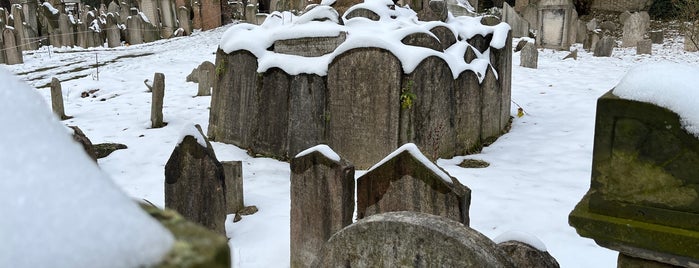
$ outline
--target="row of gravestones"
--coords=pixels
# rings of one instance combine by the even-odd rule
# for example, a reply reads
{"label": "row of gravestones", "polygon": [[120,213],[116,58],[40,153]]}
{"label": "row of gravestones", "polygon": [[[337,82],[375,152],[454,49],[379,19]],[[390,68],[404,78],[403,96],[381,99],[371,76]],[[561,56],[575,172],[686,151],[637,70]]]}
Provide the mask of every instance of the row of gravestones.
{"label": "row of gravestones", "polygon": [[492,241],[468,227],[471,190],[431,162],[412,144],[407,144],[392,153],[378,164],[356,180],[357,223],[352,224],[355,201],[355,167],[325,145],[320,145],[301,152],[291,162],[291,217],[290,259],[291,267],[337,267],[341,266],[364,267],[395,267],[410,263],[420,267],[476,267],[480,266],[519,267],[558,267],[557,262],[549,254],[522,244],[520,249],[529,252],[529,258],[508,258],[508,250],[498,249]]}
{"label": "row of gravestones", "polygon": [[7,27],[6,23],[7,19],[6,12],[3,8],[0,8],[0,64],[6,64],[10,65],[23,63],[23,57],[21,48],[18,42],[19,37],[16,30],[11,27]]}
{"label": "row of gravestones", "polygon": [[[399,61],[391,52],[377,48],[360,48],[350,50],[336,57],[329,66],[327,76],[308,74],[289,75],[277,67],[258,74],[258,60],[252,53],[242,50],[226,53],[220,50],[217,54],[216,69],[208,132],[212,140],[233,144],[257,154],[286,159],[311,145],[324,143],[331,145],[361,168],[366,168],[400,144],[411,142],[428,151],[433,158],[464,154],[500,135],[509,123],[510,116],[511,42],[501,49],[490,48],[491,66],[484,74],[466,70],[454,80],[451,70],[445,61],[436,57],[427,57],[411,74],[405,74]],[[316,56],[331,52],[345,39],[343,34],[335,38],[306,38],[276,41],[274,47],[276,53]],[[402,42],[409,45],[426,47],[440,51],[456,42],[453,34],[439,25],[432,31],[441,41],[422,33],[407,36]],[[468,41],[471,45],[463,56],[469,64],[476,56],[474,49],[483,54],[489,46],[488,41],[491,36],[477,35]],[[401,96],[408,94],[416,96],[408,106],[401,102]],[[313,50],[293,43],[303,44],[314,43]]]}

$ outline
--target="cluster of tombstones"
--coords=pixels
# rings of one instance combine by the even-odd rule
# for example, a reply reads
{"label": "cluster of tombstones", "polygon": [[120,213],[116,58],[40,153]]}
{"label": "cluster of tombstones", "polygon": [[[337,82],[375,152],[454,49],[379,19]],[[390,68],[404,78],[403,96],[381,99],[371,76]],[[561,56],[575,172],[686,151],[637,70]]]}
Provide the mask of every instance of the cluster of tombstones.
{"label": "cluster of tombstones", "polygon": [[190,5],[179,4],[174,0],[159,0],[131,1],[127,0],[123,2],[112,1],[107,5],[102,4],[99,8],[86,5],[76,11],[66,9],[65,4],[59,1],[49,1],[41,3],[30,1],[12,5],[9,12],[0,7],[0,30],[3,34],[0,38],[0,63],[15,64],[22,63],[22,50],[35,50],[42,45],[51,45],[55,47],[115,47],[127,44],[139,44],[166,38],[191,34],[193,29],[209,30],[221,25],[221,6],[213,1],[200,1]]}

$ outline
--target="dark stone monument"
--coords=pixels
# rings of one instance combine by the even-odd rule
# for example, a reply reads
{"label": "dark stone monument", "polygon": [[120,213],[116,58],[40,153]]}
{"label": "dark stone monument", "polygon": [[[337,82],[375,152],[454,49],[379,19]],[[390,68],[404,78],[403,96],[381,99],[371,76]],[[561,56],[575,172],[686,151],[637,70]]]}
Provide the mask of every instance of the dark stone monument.
{"label": "dark stone monument", "polygon": [[226,214],[234,214],[238,212],[244,208],[244,201],[242,169],[242,161],[224,161],[220,163],[223,165],[225,181],[226,210]]}
{"label": "dark stone monument", "polygon": [[527,68],[530,68],[537,69],[538,65],[538,51],[535,45],[531,43],[527,43],[522,49],[520,52],[520,66]]}
{"label": "dark stone monument", "polygon": [[197,133],[187,134],[175,148],[165,166],[165,206],[175,210],[181,214],[187,219],[200,224],[220,234],[225,234],[226,204],[224,169],[222,165],[217,159],[212,146],[205,137],[200,126],[197,125],[191,128],[196,128]]}
{"label": "dark stone monument", "polygon": [[609,57],[612,55],[613,49],[616,45],[616,42],[614,38],[610,36],[604,36],[599,42],[598,41],[594,50],[593,56],[598,57]]}
{"label": "dark stone monument", "polygon": [[68,119],[71,117],[66,116],[64,109],[64,105],[62,93],[62,88],[60,82],[57,78],[53,77],[50,84],[51,92],[51,101],[53,112],[62,120]]}
{"label": "dark stone monument", "polygon": [[323,245],[332,235],[351,223],[354,209],[354,166],[342,159],[327,146],[319,145],[303,152],[291,160],[291,267],[312,267],[311,265],[316,259]]}
{"label": "dark stone monument", "polygon": [[165,87],[165,79],[164,74],[160,73],[155,73],[154,78],[152,89],[151,115],[151,128],[159,128],[164,126],[165,124],[163,120],[163,103]]}

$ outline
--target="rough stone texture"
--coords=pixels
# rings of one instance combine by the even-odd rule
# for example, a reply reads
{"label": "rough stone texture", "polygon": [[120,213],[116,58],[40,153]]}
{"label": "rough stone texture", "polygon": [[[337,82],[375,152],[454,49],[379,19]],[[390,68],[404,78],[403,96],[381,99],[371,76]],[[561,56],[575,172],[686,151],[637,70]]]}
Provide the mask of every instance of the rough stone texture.
{"label": "rough stone texture", "polygon": [[119,47],[121,44],[121,37],[120,30],[117,25],[117,18],[115,14],[109,13],[106,17],[107,21],[105,30],[106,34],[107,46],[111,48],[115,47]]}
{"label": "rough stone texture", "polygon": [[151,205],[141,204],[142,208],[172,233],[175,239],[175,245],[171,251],[167,254],[159,265],[154,266],[154,268],[172,268],[176,267],[185,268],[205,267],[210,268],[226,268],[231,267],[231,262],[230,249],[226,237],[215,233],[199,225],[185,219],[178,213],[170,209],[161,210]]}
{"label": "rough stone texture", "polygon": [[128,148],[126,145],[117,143],[101,143],[99,144],[94,144],[93,147],[95,154],[98,159],[103,158],[109,155],[115,151],[118,150],[126,149]]}
{"label": "rough stone texture", "polygon": [[636,53],[637,55],[644,54],[652,54],[652,41],[649,39],[643,39],[645,40],[638,41],[637,44],[637,48]]}
{"label": "rough stone texture", "polygon": [[257,112],[254,121],[263,122],[256,125],[253,141],[252,151],[257,154],[279,157],[286,160],[289,157],[288,152],[288,134],[289,98],[290,76],[278,68],[273,68],[262,74],[261,83],[256,97],[257,101]]}
{"label": "rough stone texture", "polygon": [[442,51],[445,50],[455,44],[457,40],[455,33],[453,32],[448,28],[444,26],[437,26],[431,29],[430,28],[430,32],[436,36],[439,40],[442,46]]}
{"label": "rough stone texture", "polygon": [[305,149],[321,143],[327,143],[324,135],[329,114],[326,114],[326,81],[324,77],[312,74],[301,74],[292,77],[289,92],[289,117],[288,136],[289,156],[293,156]]}
{"label": "rough stone texture", "polygon": [[649,32],[649,36],[652,41],[653,44],[663,44],[664,40],[664,30],[658,30],[656,31],[651,31]]}
{"label": "rough stone texture", "polygon": [[412,33],[404,37],[401,42],[406,45],[422,47],[431,49],[442,52],[443,51],[443,47],[439,40],[429,34],[420,32],[415,32],[417,33]]}
{"label": "rough stone texture", "polygon": [[618,12],[629,11],[648,10],[653,1],[645,0],[594,0],[590,2],[592,3],[591,8],[596,9],[610,11],[614,11]]}
{"label": "rough stone texture", "polygon": [[309,57],[318,57],[333,52],[346,38],[346,32],[341,32],[340,36],[330,37],[309,37],[274,41],[274,52],[284,54],[288,54]]}
{"label": "rough stone texture", "polygon": [[[398,125],[400,109],[400,100],[402,67],[400,61],[388,51],[376,48],[360,48],[348,51],[336,57],[329,66],[327,80],[327,107],[328,125],[327,140],[329,145],[361,169],[367,168],[380,160],[386,155],[398,147]],[[368,66],[382,72],[356,72]]]}
{"label": "rough stone texture", "polygon": [[560,267],[555,258],[546,251],[541,251],[525,243],[517,241],[508,241],[497,244],[497,247],[509,257],[515,267],[540,268],[558,268]]}
{"label": "rough stone texture", "polygon": [[459,155],[464,155],[477,149],[480,149],[481,143],[481,122],[482,118],[481,111],[481,96],[482,92],[478,77],[474,71],[463,71],[454,82],[455,108],[455,129],[458,130],[456,134],[455,141],[456,153]]}
{"label": "rough stone texture", "polygon": [[699,265],[699,197],[697,193],[697,181],[699,170],[695,168],[699,163],[699,140],[683,129],[678,115],[669,110],[647,103],[621,99],[609,92],[598,100],[593,156],[591,189],[571,214],[569,220],[581,236],[593,238],[598,244],[631,256],[687,267]]}
{"label": "rough stone texture", "polygon": [[617,268],[678,268],[682,266],[677,266],[645,259],[637,258],[620,253],[617,260]]}
{"label": "rough stone texture", "polygon": [[165,88],[165,79],[164,74],[160,73],[155,73],[153,85],[152,90],[151,115],[151,128],[159,128],[164,126],[163,115],[163,103]]}
{"label": "rough stone texture", "polygon": [[345,16],[344,17],[348,20],[357,17],[361,17],[376,21],[380,20],[380,16],[374,12],[370,10],[363,8],[357,8],[353,10],[350,13]]}
{"label": "rough stone texture", "polygon": [[507,23],[511,26],[512,32],[513,37],[517,38],[522,37],[527,37],[529,33],[529,22],[528,22],[518,15],[514,8],[512,8],[508,3],[503,3],[502,20]]}
{"label": "rough stone texture", "polygon": [[574,15],[575,8],[571,0],[541,0],[538,4],[538,15],[539,27],[536,42],[540,47],[564,50],[568,50],[572,42],[576,40],[570,40],[571,35],[574,37],[571,33],[575,28],[575,23],[577,20],[577,14]]}
{"label": "rough stone texture", "polygon": [[699,23],[698,23],[696,24],[695,25],[695,29],[692,31],[691,29],[687,29],[684,34],[684,47],[685,51],[692,52],[694,52],[699,51]]}
{"label": "rough stone texture", "polygon": [[140,16],[129,16],[127,21],[128,43],[132,45],[141,44],[143,43],[144,39],[143,35],[142,30],[145,24]]}
{"label": "rough stone texture", "polygon": [[252,144],[252,131],[255,127],[257,120],[251,115],[257,111],[257,90],[258,81],[256,57],[247,51],[237,51],[227,54],[219,49],[216,59],[216,70],[223,70],[217,73],[217,81],[213,90],[208,133],[211,140],[233,144],[243,148],[249,148]]}
{"label": "rough stone texture", "polygon": [[[201,6],[199,12],[201,20],[201,30],[208,30],[216,28],[221,26],[221,15],[220,0],[200,0]],[[197,16],[195,13],[195,17]]]}
{"label": "rough stone texture", "polygon": [[160,33],[163,38],[170,38],[173,34],[178,25],[177,24],[177,19],[176,15],[177,15],[175,7],[175,0],[158,0],[161,29]]}
{"label": "rough stone texture", "polygon": [[[512,65],[512,42],[505,42],[505,47],[501,49],[491,49],[490,54],[490,60],[492,65],[497,73],[500,93],[499,94],[500,99],[498,102],[500,106],[499,109],[499,132],[494,136],[485,136],[482,138],[495,138],[501,135],[506,128],[507,130],[510,120],[511,99]],[[506,40],[512,40],[512,32],[509,30]]]}
{"label": "rough stone texture", "polygon": [[[428,57],[420,63],[414,71],[404,80],[401,94],[414,93],[415,97],[410,108],[401,102],[401,122],[408,122],[407,125],[401,124],[399,133],[401,136],[400,143],[414,143],[420,148],[427,153],[428,158],[435,160],[439,158],[448,158],[454,154],[455,146],[454,112],[455,102],[453,93],[454,82],[450,68],[445,61],[437,57]],[[407,120],[402,118],[408,116]]]}
{"label": "rough stone texture", "polygon": [[605,36],[599,41],[598,41],[595,47],[593,56],[598,57],[609,57],[612,55],[613,49],[616,45],[616,42],[614,38],[610,36]]}
{"label": "rough stone texture", "polygon": [[527,5],[526,5],[521,12],[521,15],[523,19],[530,23],[530,29],[539,29],[540,25],[538,17],[538,8],[536,4],[532,3]]}
{"label": "rough stone texture", "polygon": [[496,245],[485,236],[470,228],[457,222],[433,215],[404,211],[375,215],[351,225],[332,236],[325,245],[318,260],[314,263],[313,267],[514,267],[506,256],[497,249]]}
{"label": "rough stone texture", "polygon": [[141,0],[140,2],[139,0],[140,8],[140,12],[144,14],[148,19],[153,26],[159,25],[160,24],[158,10],[158,6],[157,2],[160,2],[157,0]]}
{"label": "rough stone texture", "polygon": [[520,52],[520,66],[527,68],[530,68],[537,69],[538,65],[538,51],[535,45],[530,43],[526,43]]}
{"label": "rough stone texture", "polygon": [[16,41],[14,31],[6,27],[2,32],[2,37],[4,44],[5,61],[7,65],[19,64],[23,63],[23,57],[22,53],[21,48]]}
{"label": "rough stone texture", "polygon": [[637,12],[631,14],[627,20],[623,24],[622,47],[633,47],[637,45],[637,42],[643,40],[645,34],[650,26],[650,15],[646,12]]}
{"label": "rough stone texture", "polygon": [[291,159],[291,189],[290,193],[291,199],[291,267],[311,267],[323,245],[332,235],[351,223],[354,210],[354,190],[355,186],[354,175],[354,166],[342,159],[337,162],[326,157],[321,153],[316,151],[304,156]]}
{"label": "rough stone texture", "polygon": [[257,8],[255,5],[249,4],[245,7],[245,21],[252,24],[256,24],[257,22],[256,13],[257,15]]}
{"label": "rough stone texture", "polygon": [[209,77],[211,77],[213,73],[211,71],[207,70],[199,70],[198,75],[198,89],[197,96],[210,96],[211,94],[212,82],[214,81]]}
{"label": "rough stone texture", "polygon": [[616,31],[617,29],[617,24],[612,21],[604,21],[600,23],[599,28],[601,30],[605,33],[608,34]]}
{"label": "rough stone texture", "polygon": [[53,112],[62,120],[68,119],[69,117],[65,115],[63,99],[62,90],[60,82],[57,78],[53,77],[50,84],[51,94],[51,103]]}
{"label": "rough stone texture", "polygon": [[58,22],[61,35],[60,34],[61,41],[61,45],[64,46],[72,47],[74,44],[73,33],[73,29],[72,24],[67,14],[61,13],[59,15]]}
{"label": "rough stone texture", "polygon": [[95,161],[97,161],[97,156],[94,149],[91,141],[90,140],[79,127],[75,126],[69,126],[73,131],[73,139],[81,145],[88,156]]}
{"label": "rough stone texture", "polygon": [[179,27],[184,31],[185,35],[189,36],[192,32],[192,22],[189,18],[189,14],[190,12],[188,8],[184,6],[180,6],[177,10],[177,15],[179,23]]}
{"label": "rough stone texture", "polygon": [[471,192],[469,188],[461,184],[455,179],[451,177],[451,183],[446,182],[412,155],[409,151],[404,151],[357,179],[357,218],[361,219],[376,214],[393,211],[413,211],[427,213],[444,217],[469,225],[469,211]]}
{"label": "rough stone texture", "polygon": [[586,25],[584,21],[580,19],[578,19],[576,26],[576,34],[575,43],[580,43],[580,44],[584,43],[586,38],[587,38],[587,29]]}
{"label": "rough stone texture", "polygon": [[595,49],[600,39],[600,35],[597,33],[593,31],[588,31],[587,34],[587,38],[586,38],[584,43],[583,44],[583,49],[587,50],[589,52],[593,52]]}
{"label": "rough stone texture", "polygon": [[484,80],[481,84],[481,107],[482,111],[481,113],[482,117],[481,122],[481,138],[486,139],[492,137],[496,137],[500,135],[502,131],[500,127],[501,113],[502,91],[500,87],[500,84],[495,75],[495,72],[493,68],[488,68],[486,71]]}
{"label": "rough stone texture", "polygon": [[192,136],[185,136],[181,143],[176,146],[165,166],[165,206],[179,212],[187,219],[200,224],[220,234],[225,234],[226,205],[224,169],[222,165],[217,159],[212,146],[205,137],[199,125],[195,125],[208,146],[204,147]]}
{"label": "rough stone texture", "polygon": [[244,205],[243,178],[242,161],[223,161],[222,164],[224,172],[224,179],[226,203],[226,214],[235,214],[245,207]]}

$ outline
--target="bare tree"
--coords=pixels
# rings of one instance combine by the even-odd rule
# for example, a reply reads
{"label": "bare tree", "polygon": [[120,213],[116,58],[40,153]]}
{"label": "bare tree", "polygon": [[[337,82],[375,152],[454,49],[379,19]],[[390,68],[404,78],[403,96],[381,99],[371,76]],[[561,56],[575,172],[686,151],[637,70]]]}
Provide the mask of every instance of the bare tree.
{"label": "bare tree", "polygon": [[679,12],[678,17],[682,23],[681,31],[685,34],[685,42],[691,42],[695,48],[699,48],[699,0],[673,0],[673,3]]}

